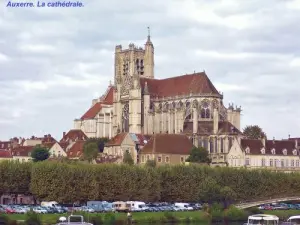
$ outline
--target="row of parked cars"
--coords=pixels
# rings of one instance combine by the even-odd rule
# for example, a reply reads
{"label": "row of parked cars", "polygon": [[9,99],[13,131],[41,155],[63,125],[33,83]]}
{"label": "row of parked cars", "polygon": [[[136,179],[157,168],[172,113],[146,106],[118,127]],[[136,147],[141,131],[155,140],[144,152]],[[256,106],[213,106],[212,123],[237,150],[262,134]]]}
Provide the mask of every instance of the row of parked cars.
{"label": "row of parked cars", "polygon": [[268,204],[260,205],[258,208],[262,210],[299,210],[300,208],[300,204],[296,204],[280,203],[271,203],[273,204]]}
{"label": "row of parked cars", "polygon": [[31,210],[39,214],[52,214],[56,213],[58,214],[70,212],[86,212],[90,213],[105,212],[152,212],[175,211],[190,211],[203,209],[201,204],[177,203],[146,203],[137,201],[117,202],[95,201],[90,201],[84,206],[69,205],[69,206],[60,205],[55,202],[46,203],[44,202],[40,205],[0,205],[0,213],[15,214],[24,214]]}

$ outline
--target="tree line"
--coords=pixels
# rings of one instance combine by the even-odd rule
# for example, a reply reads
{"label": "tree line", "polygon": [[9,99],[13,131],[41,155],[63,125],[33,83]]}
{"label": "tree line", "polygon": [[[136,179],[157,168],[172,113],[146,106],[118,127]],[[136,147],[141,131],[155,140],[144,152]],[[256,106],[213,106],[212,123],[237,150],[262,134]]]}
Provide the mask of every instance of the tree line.
{"label": "tree line", "polygon": [[157,167],[107,164],[96,165],[88,164],[53,162],[21,163],[4,161],[0,163],[0,195],[5,193],[10,194],[21,194],[32,195],[39,200],[57,201],[63,203],[84,202],[90,200],[104,200],[109,201],[124,200],[137,200],[149,202],[159,201],[176,202],[200,202],[242,201],[289,196],[294,196],[300,194],[300,174],[294,173],[289,174],[264,170],[257,170],[237,169],[226,167],[222,167],[212,168],[208,166],[192,165],[161,166]]}

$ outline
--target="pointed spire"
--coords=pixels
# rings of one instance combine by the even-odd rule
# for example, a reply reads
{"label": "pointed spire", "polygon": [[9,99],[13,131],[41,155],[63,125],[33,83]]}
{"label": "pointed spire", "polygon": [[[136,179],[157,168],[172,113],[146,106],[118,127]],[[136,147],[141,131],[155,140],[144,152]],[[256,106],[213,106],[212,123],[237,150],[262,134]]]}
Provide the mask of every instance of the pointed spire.
{"label": "pointed spire", "polygon": [[150,42],[151,42],[150,37],[150,27],[148,25],[147,30],[148,28],[148,34],[147,41]]}

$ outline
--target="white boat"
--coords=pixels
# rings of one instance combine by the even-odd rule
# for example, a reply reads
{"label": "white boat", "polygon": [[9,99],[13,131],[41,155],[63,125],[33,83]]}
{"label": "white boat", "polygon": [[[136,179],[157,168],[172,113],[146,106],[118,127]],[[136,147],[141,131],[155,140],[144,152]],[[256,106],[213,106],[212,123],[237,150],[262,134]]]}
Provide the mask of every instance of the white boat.
{"label": "white boat", "polygon": [[283,222],[282,225],[300,225],[300,215],[294,215],[296,216],[292,216],[288,218],[287,222]]}
{"label": "white boat", "polygon": [[246,224],[243,225],[278,225],[279,223],[279,217],[275,216],[276,215],[260,214],[256,214],[248,217],[248,220]]}
{"label": "white boat", "polygon": [[[62,217],[59,219],[61,221],[55,225],[94,225],[91,223],[84,222],[84,217],[81,215],[70,215],[68,218]],[[72,222],[75,221],[77,222]]]}

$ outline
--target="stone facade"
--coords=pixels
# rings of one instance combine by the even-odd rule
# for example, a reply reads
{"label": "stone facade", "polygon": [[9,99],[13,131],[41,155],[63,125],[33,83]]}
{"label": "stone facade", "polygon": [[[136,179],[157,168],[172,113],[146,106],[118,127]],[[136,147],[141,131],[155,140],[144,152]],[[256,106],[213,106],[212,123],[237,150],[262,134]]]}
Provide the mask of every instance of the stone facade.
{"label": "stone facade", "polygon": [[93,101],[92,107],[79,119],[76,119],[74,125],[76,129],[81,129],[89,137],[113,137],[122,132],[150,135],[161,133],[176,134],[185,134],[190,138],[194,145],[206,147],[211,154],[214,162],[221,163],[225,163],[226,155],[231,147],[233,139],[241,134],[240,130],[240,117],[241,107],[234,107],[232,103],[227,109],[223,103],[223,94],[219,93],[208,77],[205,72],[202,72],[177,76],[165,79],[155,79],[154,72],[154,47],[149,35],[144,48],[138,47],[131,43],[128,49],[124,49],[119,44],[115,49],[115,63],[114,86],[110,85],[105,95],[98,99]]}

